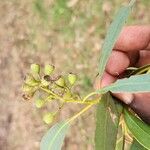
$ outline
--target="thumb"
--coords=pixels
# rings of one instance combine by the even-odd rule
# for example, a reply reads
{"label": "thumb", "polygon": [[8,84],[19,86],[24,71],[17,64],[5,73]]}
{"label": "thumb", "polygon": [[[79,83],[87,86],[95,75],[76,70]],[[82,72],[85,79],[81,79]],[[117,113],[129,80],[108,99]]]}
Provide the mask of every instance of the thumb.
{"label": "thumb", "polygon": [[140,118],[147,123],[150,124],[150,93],[139,93],[135,94],[125,93],[112,93],[113,97],[114,96],[125,103],[136,113],[137,113]]}
{"label": "thumb", "polygon": [[139,118],[140,116],[142,120],[149,124],[150,124],[150,92],[146,93],[142,93],[134,94],[134,98],[133,100],[129,105],[139,116]]}
{"label": "thumb", "polygon": [[123,102],[128,105],[131,104],[134,99],[134,94],[128,93],[112,93],[112,95]]}

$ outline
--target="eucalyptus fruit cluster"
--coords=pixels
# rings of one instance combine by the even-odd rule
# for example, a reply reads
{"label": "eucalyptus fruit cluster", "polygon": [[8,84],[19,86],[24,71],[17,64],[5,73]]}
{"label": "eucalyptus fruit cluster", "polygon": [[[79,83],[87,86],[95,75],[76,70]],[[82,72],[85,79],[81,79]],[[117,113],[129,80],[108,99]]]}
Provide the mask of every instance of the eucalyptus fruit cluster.
{"label": "eucalyptus fruit cluster", "polygon": [[75,74],[71,73],[70,73],[66,76],[59,75],[59,76],[54,74],[55,67],[52,65],[46,64],[42,70],[39,64],[32,64],[30,68],[30,72],[26,75],[22,88],[24,93],[23,96],[23,97],[25,100],[29,100],[35,97],[35,106],[40,109],[41,108],[47,105],[48,102],[55,101],[53,100],[59,101],[59,106],[58,110],[55,111],[57,112],[50,112],[46,113],[43,117],[44,122],[48,124],[50,124],[55,118],[58,113],[63,107],[65,103],[70,102],[80,102],[81,100],[80,96],[76,93],[74,92],[73,88],[77,80],[77,76]]}

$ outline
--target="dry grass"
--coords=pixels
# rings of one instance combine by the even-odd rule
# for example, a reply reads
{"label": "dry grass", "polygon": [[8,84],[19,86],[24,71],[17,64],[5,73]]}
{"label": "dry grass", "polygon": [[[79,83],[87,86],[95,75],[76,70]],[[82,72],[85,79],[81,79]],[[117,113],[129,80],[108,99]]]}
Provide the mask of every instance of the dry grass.
{"label": "dry grass", "polygon": [[[39,150],[39,143],[41,138],[48,128],[48,127],[43,124],[40,111],[36,110],[32,102],[26,102],[22,100],[20,88],[23,80],[24,75],[28,70],[31,63],[37,62],[43,65],[45,63],[54,63],[58,71],[56,72],[68,72],[72,71],[77,73],[80,79],[78,88],[82,94],[92,89],[92,83],[97,71],[97,66],[98,54],[107,28],[115,12],[125,0],[115,0],[102,2],[90,0],[72,0],[68,1],[54,0],[45,0],[43,7],[39,8],[35,2],[30,0],[1,0],[0,5],[0,85],[0,150]],[[94,114],[95,112],[93,108],[73,124],[72,128],[65,141],[64,148],[66,150],[93,150]],[[146,0],[141,1],[139,0],[133,11],[132,15],[129,20],[129,24],[145,24],[149,23],[148,8],[150,3]],[[70,116],[81,109],[80,105],[74,106],[68,105],[62,113],[60,117],[62,119]]]}

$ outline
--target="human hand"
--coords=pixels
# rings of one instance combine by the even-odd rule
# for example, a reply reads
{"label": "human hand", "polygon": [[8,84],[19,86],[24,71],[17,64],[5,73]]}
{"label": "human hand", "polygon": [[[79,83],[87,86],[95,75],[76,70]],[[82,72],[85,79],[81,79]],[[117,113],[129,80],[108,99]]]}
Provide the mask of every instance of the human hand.
{"label": "human hand", "polygon": [[[114,82],[118,79],[118,76],[124,72],[129,66],[133,66],[140,67],[147,64],[150,64],[150,26],[126,26],[128,27],[124,27],[115,45],[111,55],[107,64],[105,72],[101,81],[98,79],[96,79],[95,86],[98,89],[102,87],[106,86]],[[146,93],[140,93],[136,94],[126,93],[112,93],[112,96],[113,95],[128,105],[146,122],[150,124],[150,92]]]}

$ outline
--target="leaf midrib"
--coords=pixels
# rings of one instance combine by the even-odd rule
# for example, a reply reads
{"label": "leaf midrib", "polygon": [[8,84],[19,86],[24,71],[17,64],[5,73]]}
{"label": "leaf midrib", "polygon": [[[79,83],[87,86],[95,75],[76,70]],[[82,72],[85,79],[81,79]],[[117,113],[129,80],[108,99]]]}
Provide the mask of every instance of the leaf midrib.
{"label": "leaf midrib", "polygon": [[48,150],[50,150],[50,149],[52,146],[53,142],[54,142],[61,131],[68,123],[66,121],[59,129],[51,141],[49,147],[48,145]]}

